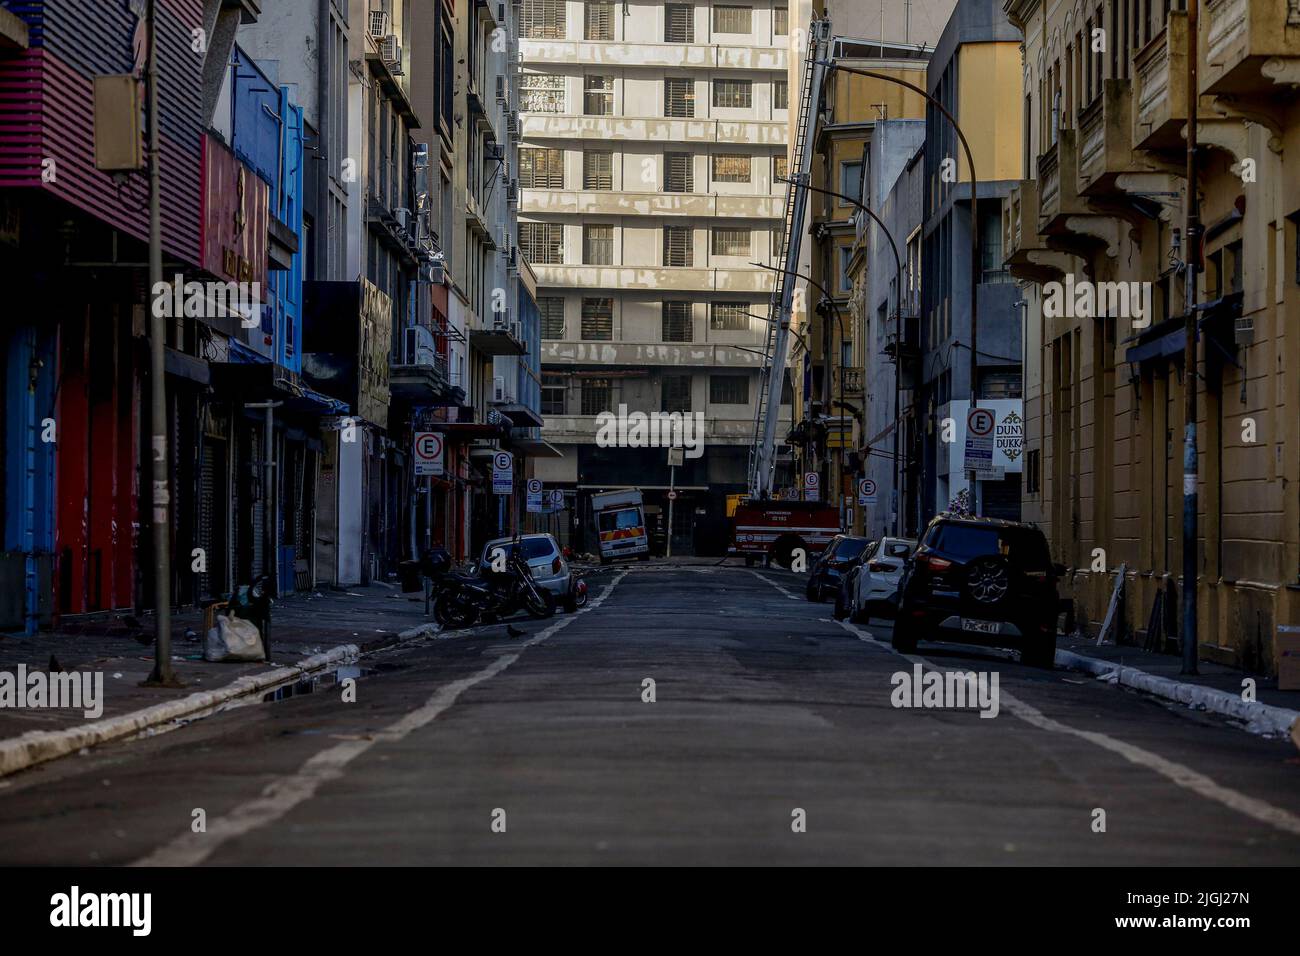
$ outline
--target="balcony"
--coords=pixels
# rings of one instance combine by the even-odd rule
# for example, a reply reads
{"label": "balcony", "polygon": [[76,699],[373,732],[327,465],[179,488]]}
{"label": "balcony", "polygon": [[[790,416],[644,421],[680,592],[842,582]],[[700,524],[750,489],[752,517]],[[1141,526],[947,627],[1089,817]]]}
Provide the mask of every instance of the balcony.
{"label": "balcony", "polygon": [[1078,116],[1078,189],[1081,194],[1096,197],[1114,194],[1116,176],[1127,173],[1144,171],[1150,167],[1134,155],[1130,114],[1132,102],[1129,80],[1104,80],[1101,94]]}
{"label": "balcony", "polygon": [[784,197],[709,194],[701,193],[652,193],[603,190],[529,190],[524,191],[520,211],[526,214],[624,215],[635,216],[685,216],[707,218],[780,219],[784,211]]}
{"label": "balcony", "polygon": [[390,376],[390,391],[393,398],[417,401],[433,396],[441,397],[447,393],[450,387],[446,356],[438,354],[433,334],[427,327],[413,326],[402,330],[401,349],[391,367]]}
{"label": "balcony", "polygon": [[761,339],[748,339],[739,343],[740,348],[720,343],[642,343],[619,341],[546,341],[542,343],[541,361],[547,365],[590,366],[641,366],[646,368],[659,366],[744,369],[761,367],[764,357],[756,351],[762,348]]}
{"label": "balcony", "polygon": [[521,57],[525,63],[651,67],[749,70],[786,72],[788,62],[787,51],[780,47],[662,43],[624,43],[581,41],[550,41],[524,38],[520,42]]}
{"label": "balcony", "polygon": [[491,321],[476,325],[469,330],[469,345],[485,356],[526,355],[527,349],[522,340],[520,325],[517,319],[512,318],[508,312],[494,312],[491,317]]}
{"label": "balcony", "polygon": [[1013,189],[1003,204],[1003,246],[1007,268],[1015,278],[1038,282],[1059,280],[1070,267],[1071,259],[1067,254],[1049,248],[1038,231],[1039,215],[1038,182],[1024,179]]}
{"label": "balcony", "polygon": [[678,143],[693,142],[785,147],[788,137],[788,124],[783,121],[730,121],[701,118],[649,118],[528,113],[521,116],[524,139],[547,139]]}
{"label": "balcony", "polygon": [[863,397],[864,393],[865,369],[854,367],[843,368],[836,366],[834,370],[833,382],[834,396],[838,399],[841,394],[847,399],[859,399]]}
{"label": "balcony", "polygon": [[1076,131],[1068,129],[1059,130],[1057,141],[1038,159],[1039,209],[1039,219],[1037,231],[1044,233],[1056,232],[1066,228],[1066,220],[1071,216],[1087,213],[1087,208],[1078,191]]}
{"label": "balcony", "polygon": [[1291,0],[1208,0],[1201,7],[1198,76],[1201,95],[1263,95],[1278,100],[1288,93],[1290,84],[1300,83],[1300,8]]}
{"label": "balcony", "polygon": [[1181,131],[1186,122],[1187,54],[1187,17],[1183,10],[1168,13],[1165,28],[1134,56],[1133,75],[1132,139],[1135,148],[1145,150],[1185,150],[1186,144]]}
{"label": "balcony", "polygon": [[552,288],[611,289],[652,291],[771,293],[772,273],[763,269],[666,267],[614,267],[567,265],[550,265],[531,263],[539,286]]}
{"label": "balcony", "polygon": [[[598,428],[596,416],[568,415],[554,415],[546,414],[543,438],[555,444],[587,444],[594,443]],[[752,413],[741,418],[713,417],[705,408],[704,437],[708,445],[750,445],[754,437],[754,419]],[[789,406],[781,406],[781,420],[789,421]]]}

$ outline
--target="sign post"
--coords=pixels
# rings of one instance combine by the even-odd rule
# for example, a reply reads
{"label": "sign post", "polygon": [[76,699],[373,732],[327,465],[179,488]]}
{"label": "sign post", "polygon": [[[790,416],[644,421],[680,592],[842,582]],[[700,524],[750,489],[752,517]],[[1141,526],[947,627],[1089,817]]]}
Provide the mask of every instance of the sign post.
{"label": "sign post", "polygon": [[677,494],[675,490],[675,469],[684,463],[684,450],[679,447],[669,447],[667,457],[670,473],[670,487],[668,495],[669,502],[666,533],[665,534],[665,558],[671,558],[671,541],[673,533],[673,525],[674,505]]}
{"label": "sign post", "polygon": [[[986,476],[993,471],[993,459],[995,415],[991,409],[977,407],[968,409],[964,453],[964,470],[971,473],[972,479],[979,477],[982,472]],[[976,507],[976,490],[973,479],[970,495],[972,508]]]}
{"label": "sign post", "polygon": [[513,495],[514,485],[513,455],[509,452],[497,450],[493,455],[492,483],[493,493],[499,497],[499,514],[498,525],[502,531],[506,532],[506,512],[508,508],[507,498]]}
{"label": "sign post", "polygon": [[818,472],[814,471],[805,472],[803,483],[804,489],[804,500],[811,501],[820,501],[820,476]]}
{"label": "sign post", "polygon": [[877,501],[877,484],[874,479],[868,478],[864,478],[859,481],[858,492],[858,504],[864,506],[874,506]]}
{"label": "sign post", "polygon": [[526,510],[531,513],[540,513],[542,509],[543,483],[540,479],[534,478],[529,478],[527,484]]}

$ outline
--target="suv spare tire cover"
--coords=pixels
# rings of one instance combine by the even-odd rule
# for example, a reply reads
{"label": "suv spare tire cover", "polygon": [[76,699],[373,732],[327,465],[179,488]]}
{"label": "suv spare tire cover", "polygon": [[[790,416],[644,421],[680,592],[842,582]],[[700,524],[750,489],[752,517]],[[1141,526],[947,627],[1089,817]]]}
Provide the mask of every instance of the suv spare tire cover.
{"label": "suv spare tire cover", "polygon": [[1011,593],[1012,570],[1007,559],[999,555],[983,555],[970,561],[967,567],[965,589],[967,595],[975,604],[987,608],[996,607],[1008,599]]}

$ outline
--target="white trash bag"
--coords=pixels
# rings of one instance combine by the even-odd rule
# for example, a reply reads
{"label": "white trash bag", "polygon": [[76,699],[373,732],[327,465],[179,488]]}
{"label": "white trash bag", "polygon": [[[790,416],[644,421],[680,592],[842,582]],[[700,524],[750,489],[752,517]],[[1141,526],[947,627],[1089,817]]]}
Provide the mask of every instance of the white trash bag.
{"label": "white trash bag", "polygon": [[250,621],[226,615],[216,615],[216,626],[208,630],[205,638],[204,659],[210,662],[257,661],[265,659],[263,642],[257,625]]}

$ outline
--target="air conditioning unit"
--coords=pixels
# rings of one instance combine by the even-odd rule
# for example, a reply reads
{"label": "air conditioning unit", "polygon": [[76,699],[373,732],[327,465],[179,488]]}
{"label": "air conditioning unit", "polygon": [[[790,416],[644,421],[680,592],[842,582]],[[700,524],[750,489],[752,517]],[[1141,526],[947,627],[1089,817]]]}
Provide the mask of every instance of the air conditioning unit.
{"label": "air conditioning unit", "polygon": [[397,222],[398,228],[404,231],[407,231],[412,220],[411,212],[408,208],[400,207],[393,210],[393,215]]}
{"label": "air conditioning unit", "polygon": [[431,365],[435,363],[436,351],[434,338],[430,330],[422,326],[404,328],[402,359],[404,365]]}
{"label": "air conditioning unit", "polygon": [[507,84],[505,75],[496,75],[496,98],[499,103],[505,103],[507,99]]}
{"label": "air conditioning unit", "polygon": [[518,110],[512,110],[508,113],[507,124],[507,129],[511,132],[517,132],[519,128],[519,117]]}
{"label": "air conditioning unit", "polygon": [[510,204],[517,204],[519,199],[519,189],[517,180],[511,180],[508,185],[507,190],[507,202]]}
{"label": "air conditioning unit", "polygon": [[490,161],[503,162],[505,157],[505,150],[503,144],[496,142],[489,142],[486,147],[486,158]]}
{"label": "air conditioning unit", "polygon": [[401,45],[398,36],[394,34],[385,35],[380,44],[380,58],[389,64],[401,61]]}
{"label": "air conditioning unit", "polygon": [[507,22],[506,17],[506,5],[503,1],[498,4],[498,13],[497,20],[498,24],[505,26]]}
{"label": "air conditioning unit", "polygon": [[382,9],[370,9],[369,14],[369,35],[377,40],[382,40],[389,36],[389,13]]}
{"label": "air conditioning unit", "polygon": [[494,376],[493,383],[493,401],[498,403],[507,401],[504,376]]}

